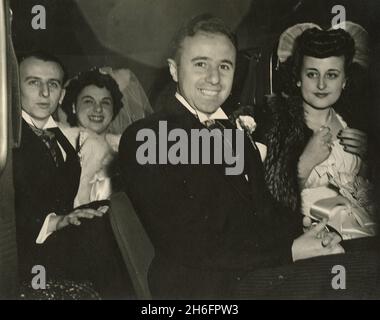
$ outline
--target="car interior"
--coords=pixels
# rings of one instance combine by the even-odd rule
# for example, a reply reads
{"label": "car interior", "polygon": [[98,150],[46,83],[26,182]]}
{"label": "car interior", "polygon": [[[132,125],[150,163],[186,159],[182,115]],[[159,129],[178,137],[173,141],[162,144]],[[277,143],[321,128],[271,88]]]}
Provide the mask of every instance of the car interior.
{"label": "car interior", "polygon": [[[226,103],[226,108],[233,110],[239,106],[250,106],[256,115],[266,114],[266,97],[278,92],[278,64],[277,49],[279,36],[287,27],[300,22],[311,22],[327,27],[334,15],[331,10],[335,2],[331,0],[204,0],[200,1],[186,0],[181,1],[171,0],[150,1],[128,0],[0,0],[0,299],[20,299],[20,291],[17,276],[17,253],[12,162],[12,149],[17,147],[20,141],[21,109],[18,76],[17,56],[38,49],[48,49],[62,60],[66,66],[70,78],[79,72],[94,67],[108,67],[114,70],[128,70],[129,74],[124,80],[128,82],[132,76],[139,95],[134,97],[137,105],[149,104],[153,112],[159,110],[163,98],[175,90],[168,71],[167,60],[170,41],[178,27],[188,18],[203,12],[209,12],[224,19],[236,31],[238,42],[237,67],[231,95]],[[127,195],[123,193],[116,193],[111,196],[111,210],[127,212],[122,221],[112,221],[116,237],[129,273],[137,299],[151,299],[147,278],[148,268],[154,254],[154,248]],[[353,0],[342,0],[342,4],[351,20],[363,25],[369,33],[373,52],[379,52],[380,34],[380,2],[376,0],[357,1]],[[379,122],[375,119],[372,128],[377,138]],[[375,75],[373,82],[375,87],[379,85],[379,77]],[[117,232],[120,227],[125,227],[128,232]]]}

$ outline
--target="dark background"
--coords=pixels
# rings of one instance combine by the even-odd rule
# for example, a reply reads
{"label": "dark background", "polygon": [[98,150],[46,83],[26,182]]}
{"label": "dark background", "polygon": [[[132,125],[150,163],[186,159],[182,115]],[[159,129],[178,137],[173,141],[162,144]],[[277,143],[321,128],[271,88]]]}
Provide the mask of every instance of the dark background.
{"label": "dark background", "polygon": [[[12,35],[16,53],[20,54],[37,49],[42,49],[52,52],[62,59],[71,75],[94,66],[107,66],[129,68],[137,75],[153,105],[161,90],[171,80],[165,63],[169,42],[178,26],[193,15],[205,12],[209,12],[221,17],[237,31],[240,53],[235,91],[240,94],[251,87],[245,86],[252,57],[260,57],[258,65],[253,64],[256,78],[254,80],[257,90],[254,96],[258,104],[262,103],[265,94],[269,93],[269,58],[275,47],[279,36],[286,28],[300,22],[313,22],[325,27],[330,27],[333,16],[331,9],[335,4],[343,5],[346,9],[347,19],[359,23],[369,32],[371,44],[372,59],[370,71],[371,111],[368,125],[375,141],[372,156],[374,167],[372,179],[376,182],[380,181],[380,94],[380,0],[180,0],[9,0],[13,13]],[[11,285],[15,283],[16,259],[4,261],[0,266],[1,274],[0,298],[13,296]],[[13,215],[12,200],[12,182],[10,161],[8,161],[8,172],[0,178],[0,196],[6,196],[9,201],[1,201],[1,214]],[[33,5],[42,5],[46,8],[47,30],[35,30],[30,26],[33,16],[31,12]],[[2,216],[4,235],[0,253],[15,256],[15,244],[4,237],[14,238],[14,224],[6,225]],[[380,199],[380,187],[378,182],[377,187],[377,199]]]}
{"label": "dark background", "polygon": [[[380,41],[380,1],[376,0],[300,0],[150,0],[10,0],[13,13],[13,36],[16,52],[20,53],[34,49],[46,49],[61,57],[67,66],[70,74],[74,74],[79,71],[95,65],[106,65],[130,68],[139,78],[149,97],[154,99],[164,79],[169,79],[165,61],[167,57],[168,43],[179,25],[193,15],[205,12],[210,12],[222,18],[237,31],[240,49],[258,48],[264,58],[272,51],[281,32],[288,27],[298,22],[315,22],[324,27],[330,26],[333,15],[330,10],[335,4],[343,5],[346,9],[346,19],[359,23],[366,28],[371,37],[371,42],[375,48]],[[31,8],[38,3],[46,8],[47,22],[46,30],[34,30],[31,26],[32,17]]]}
{"label": "dark background", "polygon": [[[287,28],[299,22],[314,22],[325,28],[329,28],[334,15],[331,11],[334,5],[343,5],[346,10],[346,19],[361,24],[369,33],[372,56],[369,87],[371,94],[368,127],[376,141],[375,146],[380,144],[380,0],[374,0],[138,0],[9,0],[13,13],[13,40],[17,55],[36,49],[43,49],[59,56],[66,65],[70,76],[93,66],[110,66],[116,68],[129,68],[136,74],[155,109],[159,108],[161,102],[171,91],[167,90],[172,82],[166,64],[169,42],[180,25],[194,15],[205,12],[211,13],[224,19],[237,33],[239,44],[239,51],[237,68],[232,95],[228,102],[232,108],[239,102],[243,104],[256,104],[258,111],[265,108],[265,96],[270,93],[269,64],[271,55],[275,50],[279,35]],[[35,4],[42,5],[46,8],[46,30],[34,30],[30,24],[34,15],[30,12]],[[377,147],[375,147],[373,159],[378,168],[380,179],[380,159]],[[356,97],[359,104],[362,97]]]}

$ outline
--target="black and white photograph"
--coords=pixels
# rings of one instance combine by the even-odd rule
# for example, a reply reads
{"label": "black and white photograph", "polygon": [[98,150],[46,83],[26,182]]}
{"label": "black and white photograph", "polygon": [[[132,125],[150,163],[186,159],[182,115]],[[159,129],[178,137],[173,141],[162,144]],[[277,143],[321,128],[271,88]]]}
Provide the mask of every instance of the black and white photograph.
{"label": "black and white photograph", "polygon": [[172,318],[210,316],[234,317],[242,313],[242,302],[256,300],[380,300],[380,243],[379,239],[380,195],[380,0],[0,0],[0,300],[122,300],[137,303],[135,313],[149,317]]}

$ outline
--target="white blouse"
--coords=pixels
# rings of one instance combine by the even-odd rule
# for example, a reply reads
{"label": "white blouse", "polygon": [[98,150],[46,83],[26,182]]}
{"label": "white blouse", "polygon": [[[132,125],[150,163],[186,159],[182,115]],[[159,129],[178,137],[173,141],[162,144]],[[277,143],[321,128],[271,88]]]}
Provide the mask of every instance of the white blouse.
{"label": "white blouse", "polygon": [[[305,184],[305,189],[320,187],[329,185],[328,173],[329,174],[333,175],[334,172],[339,172],[348,173],[353,175],[357,175],[361,167],[361,161],[362,161],[360,157],[351,153],[344,151],[343,146],[339,142],[339,138],[333,141],[331,153],[327,159],[315,167],[314,168],[308,178]],[[347,128],[347,123],[343,120],[341,116],[334,111],[337,117],[343,128]],[[335,171],[333,171],[333,167],[335,167]]]}

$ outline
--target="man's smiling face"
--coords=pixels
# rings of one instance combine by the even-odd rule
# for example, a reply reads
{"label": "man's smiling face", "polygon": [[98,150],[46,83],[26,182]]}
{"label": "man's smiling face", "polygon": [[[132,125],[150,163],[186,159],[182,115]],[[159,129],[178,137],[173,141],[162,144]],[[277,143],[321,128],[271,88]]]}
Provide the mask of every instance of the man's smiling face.
{"label": "man's smiling face", "polygon": [[236,57],[236,51],[234,45],[225,35],[217,33],[209,33],[201,31],[190,37],[184,39],[180,49],[180,56],[178,61],[168,60],[172,77],[178,84],[178,91],[187,101],[193,108],[198,110],[207,114],[211,114],[217,110],[225,101],[231,92],[234,74]]}

